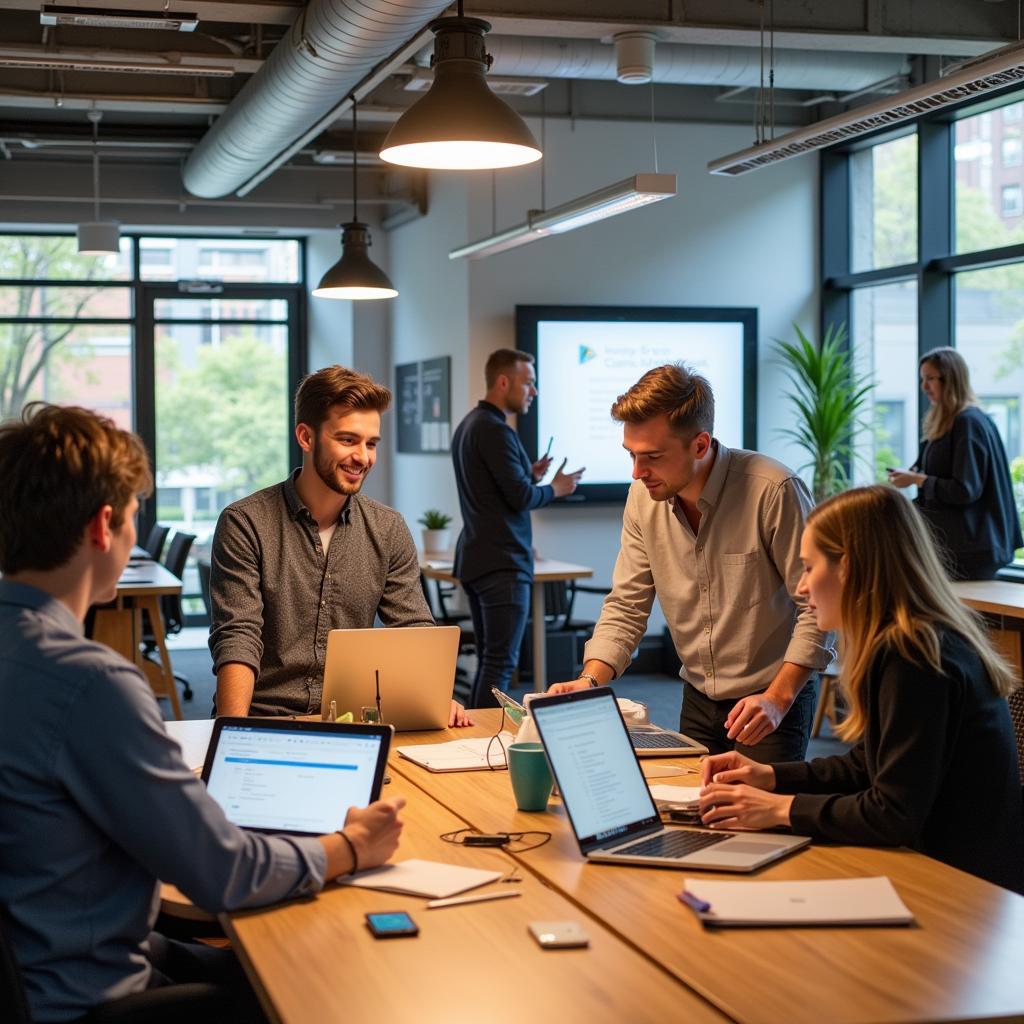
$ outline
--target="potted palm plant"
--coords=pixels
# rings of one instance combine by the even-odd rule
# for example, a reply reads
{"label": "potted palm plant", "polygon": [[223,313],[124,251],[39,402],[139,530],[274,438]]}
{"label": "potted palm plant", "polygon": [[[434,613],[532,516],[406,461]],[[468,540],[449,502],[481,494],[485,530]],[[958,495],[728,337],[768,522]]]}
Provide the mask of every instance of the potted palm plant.
{"label": "potted palm plant", "polygon": [[450,547],[450,532],[449,525],[452,517],[436,509],[427,509],[417,522],[424,527],[422,533],[424,553],[446,553]]}
{"label": "potted palm plant", "polygon": [[861,417],[874,384],[869,376],[856,373],[846,341],[846,324],[829,324],[820,346],[816,346],[795,323],[796,343],[776,339],[777,353],[792,387],[784,396],[792,403],[796,415],[793,427],[780,430],[808,454],[809,459],[800,469],[811,468],[813,472],[812,491],[815,501],[819,502],[848,487],[850,466],[854,456],[854,433],[865,425]]}

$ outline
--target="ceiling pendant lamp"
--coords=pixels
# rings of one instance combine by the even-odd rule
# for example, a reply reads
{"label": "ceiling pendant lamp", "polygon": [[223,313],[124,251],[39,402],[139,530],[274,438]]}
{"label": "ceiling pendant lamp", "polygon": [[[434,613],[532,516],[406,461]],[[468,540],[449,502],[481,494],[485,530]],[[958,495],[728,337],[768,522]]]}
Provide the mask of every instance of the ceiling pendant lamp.
{"label": "ceiling pendant lamp", "polygon": [[98,125],[103,112],[94,109],[87,111],[87,117],[93,125],[93,150],[92,154],[94,221],[79,223],[77,230],[78,253],[84,255],[118,255],[120,251],[119,224],[117,221],[101,221],[99,211],[99,176]]}
{"label": "ceiling pendant lamp", "polygon": [[438,19],[429,25],[435,36],[433,57],[434,81],[427,93],[399,118],[386,138],[379,157],[390,163],[426,169],[492,169],[523,165],[541,159],[541,150],[528,127],[517,113],[490,90],[485,77],[492,60],[486,52],[485,35],[490,28],[489,22],[463,16],[463,2],[459,0],[457,16]]}
{"label": "ceiling pendant lamp", "polygon": [[354,94],[352,98],[353,142],[352,172],[353,176],[353,212],[351,221],[342,225],[342,256],[325,274],[311,294],[322,298],[355,300],[394,298],[399,294],[384,271],[374,264],[367,253],[372,241],[367,225],[358,219],[357,210],[358,141],[356,100]]}

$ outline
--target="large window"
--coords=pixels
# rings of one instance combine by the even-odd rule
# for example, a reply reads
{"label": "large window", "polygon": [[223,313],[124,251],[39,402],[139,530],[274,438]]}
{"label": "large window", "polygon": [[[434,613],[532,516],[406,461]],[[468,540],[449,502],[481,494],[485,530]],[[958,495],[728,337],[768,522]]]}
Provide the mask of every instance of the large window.
{"label": "large window", "polygon": [[73,235],[0,235],[0,420],[18,416],[26,403],[35,399],[87,406],[140,433],[151,453],[156,477],[156,500],[145,506],[140,535],[156,520],[197,536],[183,582],[186,613],[203,616],[196,560],[208,555],[213,526],[223,506],[237,497],[283,478],[290,462],[289,400],[303,367],[302,334],[301,242],[294,239],[123,237],[119,256],[80,257]]}
{"label": "large window", "polygon": [[875,379],[871,405],[856,439],[855,480],[883,479],[885,465],[908,465],[916,456],[925,404],[918,391],[917,366],[920,356],[936,346],[953,345],[964,354],[980,405],[996,424],[1008,453],[1020,510],[1024,511],[1024,123],[1024,101],[1019,93],[923,118],[911,129],[822,154],[822,324],[849,322],[855,365]]}

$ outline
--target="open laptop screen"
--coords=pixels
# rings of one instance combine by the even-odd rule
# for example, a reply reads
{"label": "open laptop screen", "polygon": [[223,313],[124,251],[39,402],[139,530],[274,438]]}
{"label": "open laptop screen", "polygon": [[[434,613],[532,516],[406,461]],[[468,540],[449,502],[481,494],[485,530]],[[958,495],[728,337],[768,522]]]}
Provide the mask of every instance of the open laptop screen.
{"label": "open laptop screen", "polygon": [[577,838],[583,850],[619,836],[625,837],[661,824],[657,811],[642,773],[612,691],[608,687],[531,700],[530,707]]}
{"label": "open laptop screen", "polygon": [[288,720],[217,719],[202,775],[209,792],[234,824],[252,830],[322,835],[342,828],[349,807],[367,805],[379,796],[391,733],[388,727],[346,725]]}

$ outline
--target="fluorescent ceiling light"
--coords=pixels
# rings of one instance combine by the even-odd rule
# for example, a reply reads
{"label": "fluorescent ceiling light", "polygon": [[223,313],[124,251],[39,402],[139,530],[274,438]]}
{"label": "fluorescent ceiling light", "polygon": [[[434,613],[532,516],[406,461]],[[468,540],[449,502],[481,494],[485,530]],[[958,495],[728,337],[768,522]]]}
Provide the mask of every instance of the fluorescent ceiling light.
{"label": "fluorescent ceiling light", "polygon": [[1016,43],[985,55],[948,76],[801,128],[775,139],[714,160],[707,165],[711,174],[736,176],[799,155],[859,137],[889,126],[895,125],[1007,86],[1024,84],[1024,46]]}
{"label": "fluorescent ceiling light", "polygon": [[193,13],[186,13],[164,10],[151,12],[122,10],[93,7],[78,7],[54,4],[44,4],[40,11],[40,24],[47,26],[67,25],[71,26],[134,29],[150,29],[191,32],[198,26],[198,16]]}
{"label": "fluorescent ceiling light", "polygon": [[486,257],[525,244],[554,233],[562,233],[674,196],[677,190],[675,174],[641,173],[549,209],[530,211],[525,223],[450,251],[449,259]]}
{"label": "fluorescent ceiling light", "polygon": [[18,56],[0,54],[0,67],[9,67],[48,70],[126,73],[204,77],[232,77],[235,73],[231,67],[215,65],[190,65],[160,62],[102,60],[73,57],[47,56]]}

